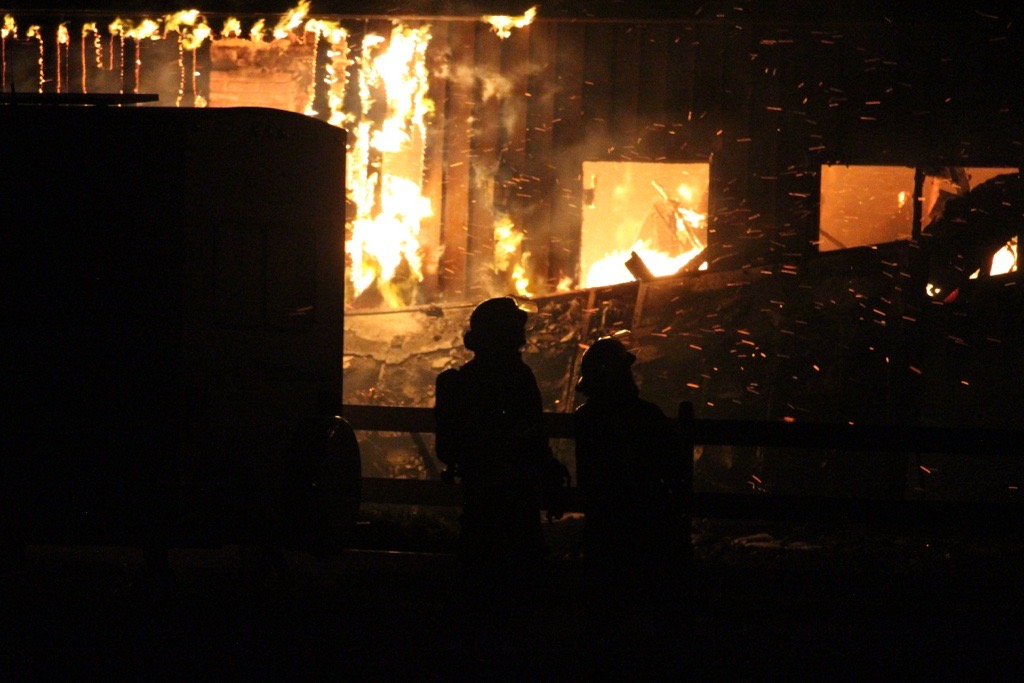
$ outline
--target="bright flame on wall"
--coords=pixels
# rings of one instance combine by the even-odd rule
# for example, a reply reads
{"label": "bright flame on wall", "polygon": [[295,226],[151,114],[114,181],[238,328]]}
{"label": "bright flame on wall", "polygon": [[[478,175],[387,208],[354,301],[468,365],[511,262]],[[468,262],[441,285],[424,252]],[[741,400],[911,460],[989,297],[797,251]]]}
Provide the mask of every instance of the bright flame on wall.
{"label": "bright flame on wall", "polygon": [[[283,39],[307,46],[311,35],[321,49],[327,40],[327,65],[321,64],[324,52],[313,47],[315,75],[326,88],[311,87],[306,113],[348,130],[346,181],[349,203],[346,243],[349,283],[348,302],[375,288],[386,306],[415,304],[426,252],[440,245],[420,245],[420,223],[434,212],[430,200],[423,195],[426,121],[434,106],[427,96],[429,76],[425,57],[431,38],[429,27],[410,28],[396,23],[388,35],[366,34],[361,43],[354,43],[339,23],[309,17],[310,0],[298,0],[298,5],[275,21],[257,20],[246,32],[238,18],[227,18],[219,32],[209,26],[200,10],[190,9],[149,18],[117,18],[104,27],[91,22],[81,24],[81,92],[87,92],[90,79],[105,86],[139,89],[143,74],[143,41],[177,40],[180,80],[176,105],[207,106],[198,81],[202,47],[227,39],[267,43]],[[507,219],[494,225],[494,269],[511,292],[530,297],[530,255],[523,248],[523,233]],[[38,26],[29,26],[22,39],[38,42],[40,92],[44,88],[44,52],[58,45],[57,91],[69,89],[67,67],[72,34],[62,23],[57,38],[42,35]],[[482,16],[499,38],[508,38],[514,29],[528,26],[538,15],[534,6],[520,16]],[[9,87],[8,59],[11,41],[19,39],[16,20],[7,14],[0,25],[4,90]],[[563,292],[575,283],[564,277],[556,289]],[[445,225],[447,231],[466,230],[466,225]],[[95,80],[97,71],[115,72]],[[374,305],[370,296],[359,303]]]}
{"label": "bright flame on wall", "polygon": [[288,11],[280,20],[273,30],[273,37],[278,40],[287,38],[292,31],[302,24],[308,14],[310,8],[310,4],[309,0],[301,0],[298,6]]}
{"label": "bright flame on wall", "polygon": [[505,39],[511,36],[512,29],[517,28],[522,28],[531,24],[536,16],[538,7],[534,6],[527,10],[523,15],[519,16],[485,15],[482,19],[491,25],[491,29],[495,32],[500,39]]}
{"label": "bright flame on wall", "polygon": [[638,241],[630,249],[615,251],[592,264],[585,277],[585,286],[590,287],[598,287],[630,281],[634,279],[625,264],[634,252],[639,256],[654,276],[662,276],[675,274],[704,250],[699,247],[675,256],[653,249],[647,241]]}
{"label": "bright flame on wall", "polygon": [[997,252],[993,257],[990,275],[1000,275],[1017,271],[1018,249],[1018,239],[1015,237]]}
{"label": "bright flame on wall", "polygon": [[[359,59],[359,86],[361,110],[354,118],[347,168],[347,187],[356,208],[350,239],[346,243],[354,296],[359,296],[374,283],[387,304],[393,306],[408,305],[414,297],[412,290],[423,280],[419,235],[421,221],[432,214],[431,204],[421,190],[426,132],[425,118],[433,106],[427,98],[428,78],[425,57],[430,38],[429,27],[413,28],[395,26],[387,42],[382,36],[369,35],[364,38]],[[382,101],[387,106],[383,120],[371,118],[371,108]]]}
{"label": "bright flame on wall", "polygon": [[241,23],[239,19],[233,17],[226,20],[221,31],[221,38],[237,38],[241,37]]}
{"label": "bright flame on wall", "polygon": [[589,179],[583,193],[586,203],[581,244],[582,285],[586,287],[597,287],[632,281],[634,277],[625,264],[635,251],[654,277],[674,275],[707,247],[707,197],[710,178],[710,163],[609,162],[584,161],[584,176]]}
{"label": "bright flame on wall", "polygon": [[493,229],[493,240],[494,244],[493,267],[494,272],[497,276],[506,278],[513,293],[519,296],[530,297],[535,296],[529,291],[530,281],[527,269],[530,257],[529,253],[522,251],[522,243],[525,236],[515,225],[509,216],[501,215],[495,222]]}

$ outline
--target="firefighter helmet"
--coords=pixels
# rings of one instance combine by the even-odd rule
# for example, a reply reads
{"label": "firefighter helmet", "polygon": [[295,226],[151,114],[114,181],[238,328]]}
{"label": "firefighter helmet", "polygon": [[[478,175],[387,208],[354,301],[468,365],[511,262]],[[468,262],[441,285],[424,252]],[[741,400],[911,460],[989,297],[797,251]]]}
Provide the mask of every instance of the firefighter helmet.
{"label": "firefighter helmet", "polygon": [[528,317],[526,312],[521,309],[513,297],[500,297],[486,300],[475,308],[470,317],[470,328],[464,336],[465,347],[471,351],[504,349],[511,348],[517,349],[525,345],[525,325]]}
{"label": "firefighter helmet", "polygon": [[623,343],[615,337],[603,337],[594,342],[584,354],[581,363],[581,377],[576,387],[577,391],[587,394],[592,394],[601,387],[619,386],[625,383],[632,384],[631,366],[636,361],[636,355],[628,351]]}

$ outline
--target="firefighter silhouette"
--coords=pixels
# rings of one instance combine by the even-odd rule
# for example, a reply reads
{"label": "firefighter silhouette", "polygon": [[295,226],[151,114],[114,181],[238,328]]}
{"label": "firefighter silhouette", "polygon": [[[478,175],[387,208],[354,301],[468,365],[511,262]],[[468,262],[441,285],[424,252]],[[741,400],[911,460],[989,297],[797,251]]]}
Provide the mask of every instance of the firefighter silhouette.
{"label": "firefighter silhouette", "polygon": [[461,480],[463,499],[460,541],[460,557],[463,571],[460,588],[462,617],[468,616],[474,628],[516,629],[533,608],[544,552],[540,514],[542,489],[565,490],[569,472],[552,455],[542,423],[542,399],[534,374],[521,357],[527,316],[512,297],[489,299],[474,309],[463,343],[475,356],[461,367],[444,371],[436,378],[436,455],[447,467],[446,480]]}
{"label": "firefighter silhouette", "polygon": [[690,558],[688,500],[690,463],[686,462],[681,437],[674,423],[655,404],[641,399],[631,370],[636,357],[614,336],[598,339],[583,356],[577,391],[588,397],[575,413],[576,461],[579,490],[585,518],[584,537],[584,573],[588,642],[603,661],[613,656],[626,657],[630,664],[641,662],[656,648],[658,658],[679,649]]}

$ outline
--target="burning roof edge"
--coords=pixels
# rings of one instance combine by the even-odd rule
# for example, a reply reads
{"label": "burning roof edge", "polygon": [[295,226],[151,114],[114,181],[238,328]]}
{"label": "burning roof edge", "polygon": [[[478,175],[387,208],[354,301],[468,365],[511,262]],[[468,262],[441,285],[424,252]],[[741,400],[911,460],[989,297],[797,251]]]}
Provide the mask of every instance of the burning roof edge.
{"label": "burning roof edge", "polygon": [[[1024,17],[1024,5],[998,0],[971,0],[953,4],[908,0],[898,3],[822,3],[815,0],[773,0],[750,3],[692,0],[656,0],[645,4],[622,0],[550,0],[540,3],[530,0],[406,0],[396,3],[383,3],[378,0],[312,0],[310,10],[313,15],[381,16],[396,19],[414,17],[476,18],[485,15],[521,15],[532,6],[539,7],[539,18],[571,20],[675,20],[789,23],[850,23],[923,24],[935,23],[986,24],[1015,22]],[[187,3],[171,0],[92,0],[85,6],[66,0],[34,0],[30,5],[0,9],[4,13],[31,15],[59,13],[72,14],[163,14],[181,11]],[[283,15],[298,4],[298,0],[209,0],[197,8],[205,14],[255,15]]]}

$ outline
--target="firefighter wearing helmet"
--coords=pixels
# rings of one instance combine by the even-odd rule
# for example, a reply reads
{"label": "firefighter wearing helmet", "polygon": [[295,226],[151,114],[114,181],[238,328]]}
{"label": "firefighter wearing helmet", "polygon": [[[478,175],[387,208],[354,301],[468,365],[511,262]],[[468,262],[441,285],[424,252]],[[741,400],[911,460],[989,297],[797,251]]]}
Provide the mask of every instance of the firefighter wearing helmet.
{"label": "firefighter wearing helmet", "polygon": [[666,653],[677,652],[682,644],[685,575],[690,561],[689,519],[685,515],[689,468],[676,425],[656,405],[641,398],[631,370],[636,358],[617,337],[604,337],[593,343],[581,359],[581,377],[576,388],[587,400],[575,412],[576,460],[578,485],[585,518],[584,537],[584,566],[588,613],[588,640],[596,660],[630,653],[639,665],[646,661],[661,661]]}
{"label": "firefighter wearing helmet", "polygon": [[525,617],[533,597],[544,551],[540,519],[542,489],[556,481],[558,490],[567,487],[568,471],[552,455],[542,421],[542,398],[532,369],[522,360],[527,314],[511,296],[484,301],[472,312],[463,343],[475,356],[461,367],[442,372],[435,381],[436,455],[447,467],[446,480],[461,480],[463,499],[460,540],[460,556],[463,572],[461,591],[463,616],[471,616],[469,628],[478,634],[491,626],[507,626]]}

